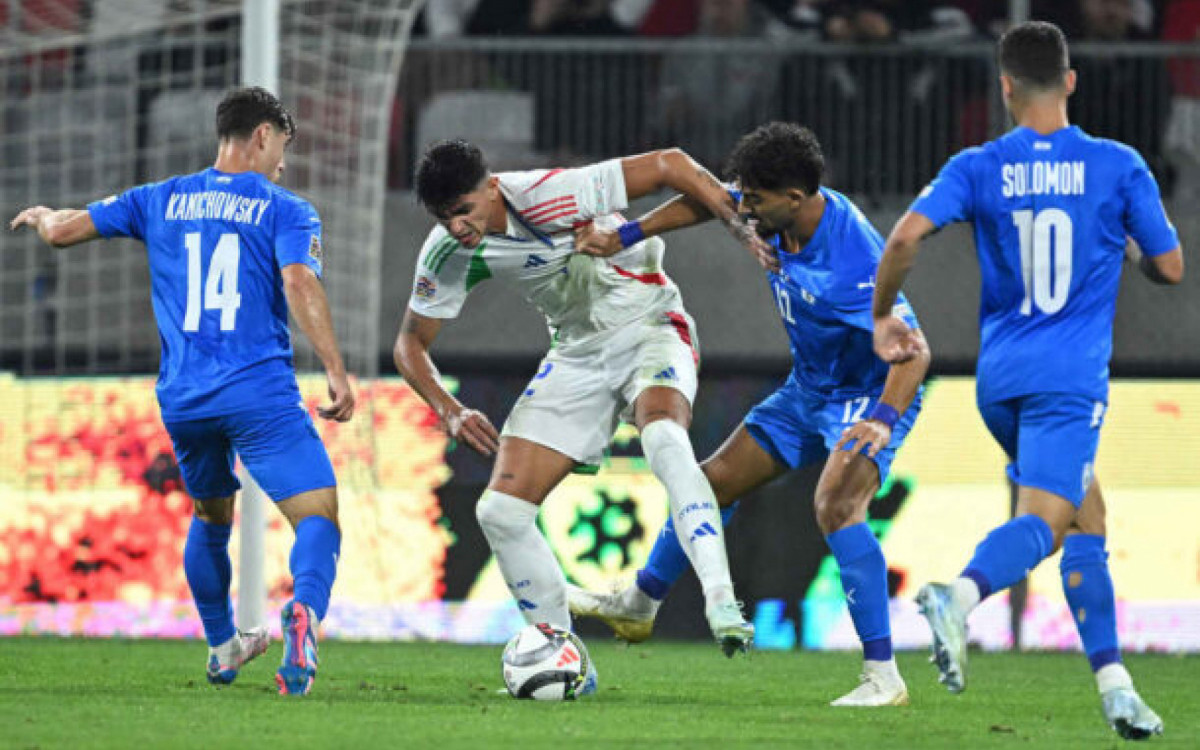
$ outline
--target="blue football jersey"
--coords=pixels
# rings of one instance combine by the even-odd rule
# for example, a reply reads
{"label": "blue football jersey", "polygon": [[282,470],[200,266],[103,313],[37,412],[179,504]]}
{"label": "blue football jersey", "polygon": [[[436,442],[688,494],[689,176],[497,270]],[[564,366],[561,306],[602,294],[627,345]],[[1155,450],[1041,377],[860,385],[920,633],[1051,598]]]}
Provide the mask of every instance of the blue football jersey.
{"label": "blue football jersey", "polygon": [[284,266],[301,262],[321,274],[321,224],[315,209],[306,201],[253,172],[231,174],[211,169],[141,186],[87,206],[93,222],[102,237],[132,237],[145,242],[150,268],[153,307],[162,347],[157,392],[164,420],[196,419],[299,402],[281,271]]}
{"label": "blue football jersey", "polygon": [[1178,237],[1162,206],[1158,186],[1138,152],[1120,143],[1092,137],[1072,126],[1044,136],[1022,126],[984,146],[968,149],[953,157],[911,207],[940,227],[956,221],[972,221],[982,283],[980,311],[981,345],[977,369],[979,402],[988,403],[1035,393],[1067,392],[1106,402],[1112,343],[1112,326],[1127,236],[1133,237],[1147,255],[1159,255],[1178,247]]}
{"label": "blue football jersey", "polygon": [[[788,253],[780,236],[771,239],[771,244],[780,250],[781,270],[767,275],[788,337],[793,358],[791,378],[807,391],[836,399],[877,392],[884,386],[889,366],[874,354],[873,343],[872,297],[884,240],[857,207],[847,197],[829,188],[820,189],[827,203],[816,232],[799,252]],[[915,329],[919,322],[902,294],[893,311]],[[729,191],[736,201],[740,198],[738,191]]]}

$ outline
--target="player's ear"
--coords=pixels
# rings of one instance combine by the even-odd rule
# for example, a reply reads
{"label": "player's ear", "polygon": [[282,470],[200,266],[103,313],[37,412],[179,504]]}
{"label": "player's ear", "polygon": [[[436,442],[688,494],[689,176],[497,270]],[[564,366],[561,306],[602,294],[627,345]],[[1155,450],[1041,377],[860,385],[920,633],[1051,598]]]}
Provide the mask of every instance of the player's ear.
{"label": "player's ear", "polygon": [[264,122],[255,128],[253,135],[253,142],[254,146],[261,150],[265,149],[272,131],[272,126],[269,122]]}
{"label": "player's ear", "polygon": [[1065,73],[1063,82],[1065,91],[1068,96],[1072,95],[1075,90],[1077,79],[1077,75],[1075,69],[1070,69]]}
{"label": "player's ear", "polygon": [[788,188],[785,192],[786,197],[790,200],[796,203],[802,202],[811,196],[807,194],[802,190],[798,188]]}
{"label": "player's ear", "polygon": [[1000,81],[1002,93],[1005,100],[1011,99],[1013,94],[1013,82],[1011,77],[1002,73],[1000,76]]}

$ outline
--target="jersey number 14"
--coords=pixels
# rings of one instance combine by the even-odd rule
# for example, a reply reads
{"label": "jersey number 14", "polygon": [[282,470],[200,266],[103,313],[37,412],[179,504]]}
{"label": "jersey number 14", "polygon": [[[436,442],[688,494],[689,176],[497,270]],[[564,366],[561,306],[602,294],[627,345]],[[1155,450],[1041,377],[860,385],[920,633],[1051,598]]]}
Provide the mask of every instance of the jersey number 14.
{"label": "jersey number 14", "polygon": [[[237,311],[242,300],[238,290],[238,277],[240,250],[238,234],[226,233],[221,235],[212,254],[206,279],[203,285],[203,310],[220,310],[220,331],[231,331],[235,329]],[[199,330],[201,314],[201,279],[202,275],[201,234],[196,231],[185,234],[185,244],[188,255],[187,282],[187,297],[183,328],[184,332],[195,332]]]}
{"label": "jersey number 14", "polygon": [[1069,293],[1072,268],[1073,224],[1070,216],[1062,209],[1048,208],[1035,213],[1031,210],[1014,211],[1012,217],[1018,231],[1024,296],[1020,310],[1022,315],[1031,315],[1033,304],[1046,315],[1057,313],[1065,306]]}

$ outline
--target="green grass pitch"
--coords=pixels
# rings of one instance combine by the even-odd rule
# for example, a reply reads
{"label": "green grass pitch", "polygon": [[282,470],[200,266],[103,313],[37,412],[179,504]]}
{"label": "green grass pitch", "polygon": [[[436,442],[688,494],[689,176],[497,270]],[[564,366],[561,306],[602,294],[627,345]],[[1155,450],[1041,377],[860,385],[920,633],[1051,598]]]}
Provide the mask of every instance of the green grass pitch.
{"label": "green grass pitch", "polygon": [[[513,700],[500,690],[499,647],[473,647],[428,643],[387,644],[328,642],[322,645],[322,669],[311,697],[285,698],[275,694],[273,673],[280,656],[280,645],[244,669],[235,685],[214,689],[202,677],[206,648],[199,642],[17,638],[0,640],[0,748],[248,748],[272,746],[374,748],[672,747],[943,748],[1118,747],[1124,743],[1104,725],[1087,663],[1079,654],[972,654],[969,691],[952,697],[938,685],[923,653],[900,654],[900,665],[910,687],[911,706],[891,709],[832,709],[826,704],[854,686],[859,656],[848,653],[758,652],[749,658],[725,659],[716,646],[662,642],[630,647],[593,638],[588,647],[599,668],[600,693],[575,703],[547,704]],[[1166,735],[1150,741],[1155,747],[1200,747],[1200,657],[1131,656],[1127,661],[1144,697],[1164,717]]]}

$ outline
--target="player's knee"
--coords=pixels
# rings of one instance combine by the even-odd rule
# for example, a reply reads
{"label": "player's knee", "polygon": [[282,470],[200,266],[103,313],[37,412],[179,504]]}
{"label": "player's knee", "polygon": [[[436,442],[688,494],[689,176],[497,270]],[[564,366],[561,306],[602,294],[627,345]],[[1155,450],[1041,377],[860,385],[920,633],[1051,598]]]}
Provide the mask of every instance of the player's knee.
{"label": "player's knee", "polygon": [[234,497],[229,497],[206,500],[193,500],[195,516],[202,521],[210,524],[227,525],[233,523],[234,511]]}
{"label": "player's knee", "polygon": [[641,439],[643,450],[653,470],[657,472],[664,462],[683,461],[694,463],[694,455],[687,431],[679,424],[669,419],[660,419],[650,423],[641,430]]}
{"label": "player's knee", "polygon": [[737,500],[737,496],[732,485],[732,468],[727,461],[711,458],[700,464],[700,467],[711,487],[718,503],[722,507],[727,507],[731,505]]}
{"label": "player's knee", "polygon": [[276,503],[276,506],[294,528],[302,521],[309,517],[318,516],[323,517],[338,525],[338,506],[336,488],[330,487],[301,493]]}
{"label": "player's knee", "polygon": [[855,517],[858,508],[853,499],[833,490],[823,490],[819,489],[815,495],[814,506],[817,523],[823,534],[830,534],[850,524]]}
{"label": "player's knee", "polygon": [[513,513],[508,506],[514,501],[523,503],[524,501],[488,489],[481,497],[476,506],[476,517],[485,536],[493,544],[517,537],[525,532],[529,524],[529,518],[520,513]]}

